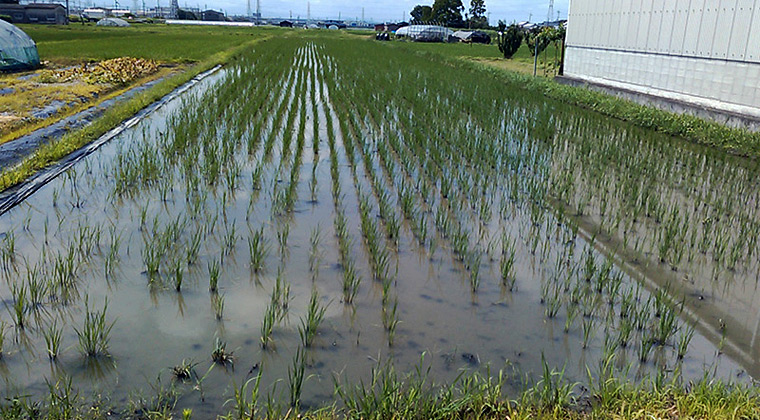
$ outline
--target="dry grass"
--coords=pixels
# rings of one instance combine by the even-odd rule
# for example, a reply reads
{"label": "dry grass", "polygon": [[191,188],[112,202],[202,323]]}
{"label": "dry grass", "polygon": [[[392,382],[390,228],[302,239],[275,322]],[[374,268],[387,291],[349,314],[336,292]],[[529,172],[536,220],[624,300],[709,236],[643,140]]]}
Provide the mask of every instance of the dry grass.
{"label": "dry grass", "polygon": [[[43,70],[39,78],[20,80],[15,76],[8,75],[0,76],[0,88],[13,88],[15,93],[0,96],[0,145],[48,125],[121,94],[134,87],[171,74],[181,69],[181,66],[169,68],[156,68],[150,72],[134,75],[138,77],[126,83],[88,83],[89,75],[84,73],[76,76],[68,75],[60,81],[55,80],[57,70]],[[55,103],[66,104],[53,115],[46,118],[34,118],[33,112]],[[45,81],[50,83],[41,83],[40,79]]]}
{"label": "dry grass", "polygon": [[[529,61],[516,59],[491,58],[487,57],[460,57],[463,59],[489,66],[502,70],[510,71],[529,75],[533,75],[533,63]],[[538,76],[549,78],[554,78],[557,74],[557,69],[549,66],[544,66],[541,61],[536,72]]]}

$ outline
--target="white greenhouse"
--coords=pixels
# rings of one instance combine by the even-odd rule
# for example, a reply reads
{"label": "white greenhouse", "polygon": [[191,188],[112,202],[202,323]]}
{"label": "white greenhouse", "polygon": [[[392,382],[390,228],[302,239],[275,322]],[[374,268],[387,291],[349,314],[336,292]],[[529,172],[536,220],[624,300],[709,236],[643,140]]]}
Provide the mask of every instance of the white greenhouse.
{"label": "white greenhouse", "polygon": [[414,41],[425,42],[447,42],[454,32],[442,26],[430,25],[411,25],[405,27],[399,28],[395,33],[397,37],[409,38]]}

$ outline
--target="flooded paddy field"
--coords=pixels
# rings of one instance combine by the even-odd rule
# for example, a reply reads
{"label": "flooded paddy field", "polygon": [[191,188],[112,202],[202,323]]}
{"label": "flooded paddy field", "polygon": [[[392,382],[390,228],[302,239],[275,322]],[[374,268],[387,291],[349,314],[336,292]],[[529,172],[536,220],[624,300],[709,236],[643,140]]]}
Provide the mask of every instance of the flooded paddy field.
{"label": "flooded paddy field", "polygon": [[748,383],[760,374],[758,328],[758,168],[754,162],[734,158],[539,97],[476,72],[363,40],[315,36],[271,39],[121,135],[0,218],[0,289],[3,300],[0,371],[4,396],[42,396],[68,383],[83,396],[101,395],[126,414],[157,409],[173,391],[179,408],[192,408],[201,419],[232,409],[226,402],[250,379],[260,380],[260,399],[272,407],[331,405],[336,385],[369,381],[372,368],[390,363],[401,373],[430,368],[431,379],[446,384],[465,372],[507,373],[506,395],[538,380],[545,365],[563,371],[567,379],[584,383],[607,362],[635,382],[651,377],[701,378],[706,375]]}

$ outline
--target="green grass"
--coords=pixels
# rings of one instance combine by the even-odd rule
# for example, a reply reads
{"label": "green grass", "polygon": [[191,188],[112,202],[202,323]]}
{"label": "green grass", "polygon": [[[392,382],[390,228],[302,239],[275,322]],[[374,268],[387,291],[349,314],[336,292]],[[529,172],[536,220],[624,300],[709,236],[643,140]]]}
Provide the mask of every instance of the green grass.
{"label": "green grass", "polygon": [[[413,51],[432,53],[451,58],[463,58],[488,61],[491,62],[503,62],[513,64],[514,68],[523,68],[529,70],[532,74],[532,68],[534,59],[526,44],[524,42],[511,59],[505,60],[494,40],[490,45],[478,44],[454,43],[426,43],[399,41],[393,41],[392,45],[407,49]],[[559,60],[559,48],[551,43],[539,57],[539,71],[544,61],[550,63]]]}
{"label": "green grass", "polygon": [[[566,393],[579,388],[563,379],[561,373],[553,370],[545,372],[544,378],[513,399],[504,395],[503,389],[508,378],[503,372],[493,376],[474,374],[463,375],[453,383],[446,385],[432,383],[425,369],[420,368],[409,374],[399,374],[391,366],[373,368],[372,381],[360,384],[342,383],[336,378],[335,391],[340,403],[300,411],[296,403],[285,413],[272,405],[278,402],[270,400],[263,401],[259,394],[260,373],[240,387],[235,386],[230,411],[219,418],[238,419],[302,419],[325,420],[362,419],[366,420],[397,419],[467,419],[476,420],[569,419],[574,420],[609,419],[757,419],[760,415],[760,396],[755,388],[738,386],[704,379],[690,383],[653,379],[646,384],[632,385],[613,376],[601,378],[581,395]],[[98,401],[90,402],[74,392],[69,381],[68,386],[50,385],[50,397],[36,402],[27,398],[8,398],[0,404],[0,417],[9,420],[26,419],[31,410],[38,414],[33,418],[102,419],[108,410]],[[172,419],[180,409],[176,393],[160,410],[151,410],[150,419]],[[183,410],[183,419],[196,418],[190,410]],[[294,363],[297,370],[304,365],[297,355]],[[292,391],[298,397],[300,383],[296,382]],[[166,390],[158,389],[154,398],[160,399]],[[217,340],[217,346],[224,345]]]}
{"label": "green grass", "polygon": [[99,27],[91,25],[70,24],[66,26],[26,25],[19,25],[37,44],[41,59],[61,63],[69,63],[93,60],[100,60],[126,56],[151,59],[167,62],[195,62],[208,59],[214,55],[250,41],[256,37],[260,37],[262,32],[279,32],[274,28],[268,29],[237,27],[175,26],[159,24],[138,24],[124,28]]}
{"label": "green grass", "polygon": [[400,41],[393,41],[393,44],[412,50],[430,52],[449,57],[468,57],[491,58],[498,58],[502,56],[495,44],[488,45],[480,44],[450,43],[428,43]]}

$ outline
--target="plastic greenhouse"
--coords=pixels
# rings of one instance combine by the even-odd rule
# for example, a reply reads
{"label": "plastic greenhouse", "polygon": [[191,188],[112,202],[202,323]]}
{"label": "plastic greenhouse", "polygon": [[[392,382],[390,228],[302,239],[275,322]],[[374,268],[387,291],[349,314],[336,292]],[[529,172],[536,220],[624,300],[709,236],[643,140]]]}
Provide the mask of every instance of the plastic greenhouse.
{"label": "plastic greenhouse", "polygon": [[99,20],[96,25],[99,26],[122,27],[126,27],[130,26],[130,24],[124,20],[119,18],[106,18]]}
{"label": "plastic greenhouse", "polygon": [[395,33],[397,37],[407,37],[414,41],[427,42],[446,42],[453,33],[454,32],[442,26],[430,25],[412,25],[400,28]]}
{"label": "plastic greenhouse", "polygon": [[39,66],[40,60],[35,42],[25,33],[20,29],[13,25],[0,19],[0,71],[5,71],[34,68]]}

